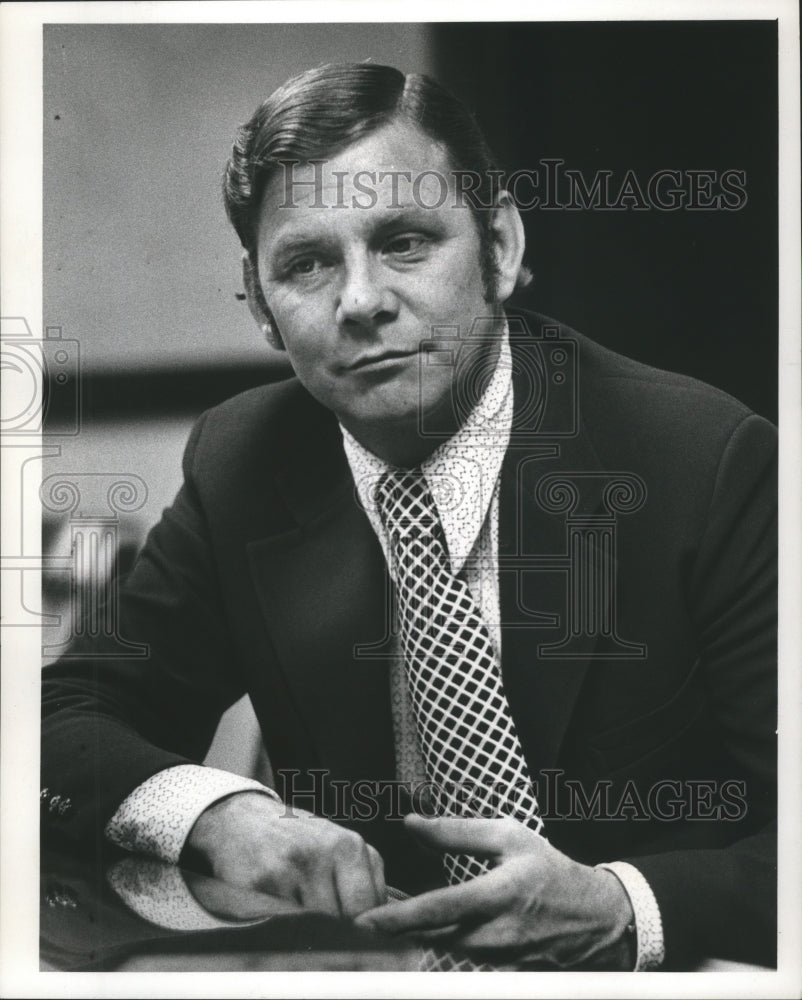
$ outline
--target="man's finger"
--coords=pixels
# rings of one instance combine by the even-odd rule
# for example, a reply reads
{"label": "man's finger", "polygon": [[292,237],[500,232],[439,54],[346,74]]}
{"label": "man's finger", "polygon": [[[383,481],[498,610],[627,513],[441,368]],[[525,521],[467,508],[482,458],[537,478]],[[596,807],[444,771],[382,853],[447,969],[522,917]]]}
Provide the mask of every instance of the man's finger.
{"label": "man's finger", "polygon": [[370,845],[367,846],[368,861],[373,881],[375,893],[376,905],[381,905],[387,902],[387,887],[385,882],[384,867],[384,863],[382,858],[378,851]]}
{"label": "man's finger", "polygon": [[385,897],[383,878],[378,886],[367,848],[365,847],[362,856],[357,860],[338,861],[335,868],[334,878],[342,913],[347,916],[354,916],[372,908],[384,904]]}
{"label": "man's finger", "polygon": [[304,878],[298,888],[300,900],[306,909],[336,915],[341,912],[340,898],[331,872],[322,871],[318,872],[312,871],[308,877]]}
{"label": "man's finger", "polygon": [[415,942],[423,945],[438,946],[442,949],[454,950],[462,935],[462,930],[459,924],[452,924],[448,926],[424,929],[418,928],[410,935]]}
{"label": "man's finger", "polygon": [[504,897],[492,872],[465,883],[425,893],[407,900],[397,902],[368,911],[357,918],[357,923],[374,927],[392,934],[412,932],[428,929],[443,928],[474,919],[486,919],[496,914],[504,906]]}
{"label": "man's finger", "polygon": [[497,859],[507,852],[530,848],[537,834],[512,818],[464,818],[450,817],[428,818],[410,813],[404,821],[408,829],[424,844],[432,849],[454,853],[466,853],[485,858]]}

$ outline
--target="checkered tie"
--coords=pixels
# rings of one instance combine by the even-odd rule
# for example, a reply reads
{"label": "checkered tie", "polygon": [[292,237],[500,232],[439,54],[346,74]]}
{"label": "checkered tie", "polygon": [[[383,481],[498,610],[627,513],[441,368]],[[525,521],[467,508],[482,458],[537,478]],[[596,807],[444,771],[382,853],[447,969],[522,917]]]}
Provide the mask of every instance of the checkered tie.
{"label": "checkered tie", "polygon": [[[382,522],[391,539],[396,568],[398,604],[407,675],[426,772],[436,791],[441,814],[455,816],[511,816],[540,833],[543,824],[503,686],[499,664],[487,628],[466,583],[452,572],[443,531],[431,493],[421,470],[392,470],[381,476],[376,493]],[[444,861],[449,883],[463,882],[488,870],[488,863],[469,855],[445,854]]]}

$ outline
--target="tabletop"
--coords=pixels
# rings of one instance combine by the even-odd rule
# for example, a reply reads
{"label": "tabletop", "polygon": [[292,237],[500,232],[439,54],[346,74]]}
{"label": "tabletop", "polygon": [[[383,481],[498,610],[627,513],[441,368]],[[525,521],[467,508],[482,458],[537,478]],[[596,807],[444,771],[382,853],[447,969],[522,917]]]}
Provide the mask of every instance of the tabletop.
{"label": "tabletop", "polygon": [[[329,971],[420,971],[425,953],[413,944],[356,926],[351,920],[305,909],[299,903],[237,886],[162,862],[109,849],[100,856],[92,857],[43,850],[40,889],[40,968],[44,971]],[[755,966],[709,958],[693,971],[709,972],[758,970]]]}

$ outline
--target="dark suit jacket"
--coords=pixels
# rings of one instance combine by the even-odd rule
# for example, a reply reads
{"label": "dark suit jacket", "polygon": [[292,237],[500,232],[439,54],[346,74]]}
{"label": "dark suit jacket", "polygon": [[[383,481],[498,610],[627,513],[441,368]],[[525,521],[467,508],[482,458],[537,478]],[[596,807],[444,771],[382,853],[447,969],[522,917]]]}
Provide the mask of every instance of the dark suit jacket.
{"label": "dark suit jacket", "polygon": [[[543,317],[510,318],[517,381],[515,429],[502,471],[500,534],[503,677],[552,843],[583,862],[628,859],[644,873],[660,903],[669,967],[685,967],[697,953],[775,964],[775,947],[776,595],[774,427],[719,390],[615,355],[567,328],[559,328],[565,353],[554,357]],[[46,814],[46,832],[92,844],[123,797],[158,769],[204,756],[222,709],[249,692],[274,770],[289,772],[289,792],[323,782],[387,782],[396,777],[385,638],[391,597],[380,547],[357,500],[336,420],[293,379],[242,394],[202,416],[185,451],[185,485],[150,536],[121,596],[121,634],[151,647],[146,660],[99,657],[97,643],[45,670],[43,785],[70,800],[72,808]],[[440,877],[440,864],[421,861],[395,821],[378,819],[353,823],[385,856],[389,881],[415,890]],[[316,799],[318,809],[333,810],[329,783]]]}

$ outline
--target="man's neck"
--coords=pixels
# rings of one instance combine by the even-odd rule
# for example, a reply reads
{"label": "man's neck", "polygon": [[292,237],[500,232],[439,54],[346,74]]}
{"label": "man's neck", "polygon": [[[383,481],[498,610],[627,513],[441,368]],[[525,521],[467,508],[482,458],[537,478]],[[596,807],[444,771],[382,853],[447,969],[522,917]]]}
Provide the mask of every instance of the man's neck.
{"label": "man's neck", "polygon": [[[419,421],[415,421],[413,427],[405,424],[354,426],[343,420],[342,424],[359,444],[388,464],[400,468],[414,468],[420,466],[442,442],[442,436],[423,436],[420,432]],[[458,429],[458,424],[455,424],[452,434]]]}

